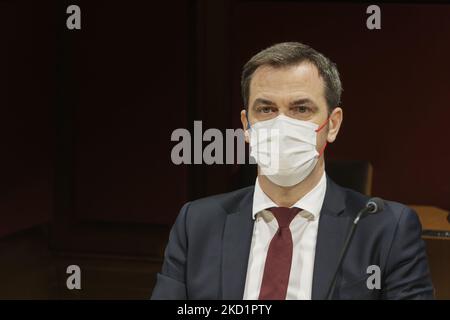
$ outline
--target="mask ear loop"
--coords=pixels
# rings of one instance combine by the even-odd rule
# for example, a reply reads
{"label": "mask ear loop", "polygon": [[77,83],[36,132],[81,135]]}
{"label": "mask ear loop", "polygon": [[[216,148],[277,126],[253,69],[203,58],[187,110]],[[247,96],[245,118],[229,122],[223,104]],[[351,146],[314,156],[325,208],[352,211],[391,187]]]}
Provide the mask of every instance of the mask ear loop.
{"label": "mask ear loop", "polygon": [[[330,117],[328,117],[324,123],[318,127],[315,131],[317,133],[321,130],[328,124]],[[324,152],[326,147],[327,147],[328,142],[326,141],[324,146],[320,151],[318,157],[319,159],[323,154]]]}
{"label": "mask ear loop", "polygon": [[250,122],[248,116],[248,108],[246,111],[247,127],[247,128],[244,133],[245,137],[249,140],[250,139],[249,136],[249,130],[251,129]]}
{"label": "mask ear loop", "polygon": [[247,124],[247,128],[244,132],[244,134],[247,140],[249,141],[250,137],[249,139],[250,122],[248,116],[248,109],[246,109],[246,114]]}

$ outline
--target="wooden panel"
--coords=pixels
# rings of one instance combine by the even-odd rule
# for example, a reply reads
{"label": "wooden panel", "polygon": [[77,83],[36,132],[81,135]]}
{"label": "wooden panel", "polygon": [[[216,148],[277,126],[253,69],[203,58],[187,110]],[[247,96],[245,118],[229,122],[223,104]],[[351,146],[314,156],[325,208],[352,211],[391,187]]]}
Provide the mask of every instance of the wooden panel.
{"label": "wooden panel", "polygon": [[158,257],[162,256],[168,237],[169,227],[163,226],[144,224],[118,223],[96,222],[83,222],[83,223],[66,226],[60,225],[52,229],[50,246],[52,250],[62,252],[93,253],[116,254],[118,255]]}
{"label": "wooden panel", "polygon": [[[431,206],[427,206],[411,205],[410,207],[416,211],[422,224],[422,228],[425,234],[423,236],[424,239],[435,239],[450,240],[450,229],[449,212],[445,210]],[[444,236],[447,234],[448,232],[448,236]],[[434,233],[437,235],[432,235]]]}
{"label": "wooden panel", "polygon": [[[155,283],[156,274],[160,269],[162,263],[161,259],[155,259],[140,257],[113,256],[103,255],[68,254],[60,253],[55,258],[56,269],[59,276],[57,284],[56,294],[58,298],[65,299],[149,299]],[[81,290],[68,290],[66,286],[66,270],[68,265],[78,265],[81,270]]]}
{"label": "wooden panel", "polygon": [[425,240],[426,243],[428,259],[433,283],[435,289],[436,299],[450,299],[450,241],[439,239],[432,239],[430,238]]}
{"label": "wooden panel", "polygon": [[[423,237],[426,243],[428,259],[432,278],[436,293],[436,297],[439,299],[450,299],[450,237],[436,236],[429,234],[424,234]],[[450,231],[450,224],[448,220],[448,216],[449,212],[432,206],[411,205],[410,207],[416,211],[422,224],[422,228],[424,232],[431,231]]]}
{"label": "wooden panel", "polygon": [[[0,299],[149,299],[155,283],[156,273],[160,270],[162,262],[162,255],[137,256],[99,253],[93,254],[50,250],[48,246],[48,238],[46,228],[40,227],[24,231],[0,240]],[[78,265],[81,269],[81,290],[68,290],[66,284],[68,275],[66,271],[69,265]],[[149,247],[154,243],[148,242]],[[164,242],[168,239],[164,238]]]}
{"label": "wooden panel", "polygon": [[46,229],[39,227],[22,231],[12,236],[0,239],[0,299],[48,299],[54,297],[54,293],[52,285],[56,282],[56,270],[51,253],[48,248],[48,241]]}

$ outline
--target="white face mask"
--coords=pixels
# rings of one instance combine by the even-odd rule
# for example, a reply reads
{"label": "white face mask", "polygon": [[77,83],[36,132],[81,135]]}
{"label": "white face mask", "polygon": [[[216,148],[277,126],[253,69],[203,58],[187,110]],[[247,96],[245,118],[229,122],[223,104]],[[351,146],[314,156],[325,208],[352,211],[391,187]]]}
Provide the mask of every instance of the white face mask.
{"label": "white face mask", "polygon": [[287,187],[295,185],[304,180],[314,169],[323,150],[319,154],[316,149],[317,141],[317,133],[328,121],[320,127],[316,124],[308,121],[297,120],[280,114],[276,118],[255,123],[249,130],[250,156],[254,158],[260,169],[260,174],[265,175],[274,183],[281,186]]}

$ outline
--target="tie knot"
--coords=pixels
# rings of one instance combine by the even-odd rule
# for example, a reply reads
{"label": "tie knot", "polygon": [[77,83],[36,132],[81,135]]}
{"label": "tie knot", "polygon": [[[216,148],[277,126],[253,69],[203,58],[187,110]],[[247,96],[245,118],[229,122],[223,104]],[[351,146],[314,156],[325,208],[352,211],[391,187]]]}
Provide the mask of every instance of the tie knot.
{"label": "tie knot", "polygon": [[279,227],[280,228],[289,227],[290,223],[301,209],[293,207],[294,208],[282,207],[274,207],[267,209],[272,212],[278,223]]}

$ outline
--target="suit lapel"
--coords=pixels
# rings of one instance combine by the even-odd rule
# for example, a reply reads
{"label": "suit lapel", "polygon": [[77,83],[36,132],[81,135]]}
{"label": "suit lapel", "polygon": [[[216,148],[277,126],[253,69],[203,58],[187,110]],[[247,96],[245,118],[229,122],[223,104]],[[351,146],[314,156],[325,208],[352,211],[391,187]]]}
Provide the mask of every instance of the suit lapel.
{"label": "suit lapel", "polygon": [[223,299],[229,300],[233,299],[237,300],[243,298],[249,256],[254,222],[252,218],[253,190],[253,188],[242,200],[237,212],[228,214],[226,219],[222,244],[223,245],[222,254],[222,291]]}
{"label": "suit lapel", "polygon": [[341,215],[345,208],[345,194],[342,188],[338,186],[327,176],[327,188],[320,216],[316,245],[312,292],[312,299],[325,299],[327,291],[332,279],[345,238],[346,233],[349,227],[350,219],[347,215]]}

